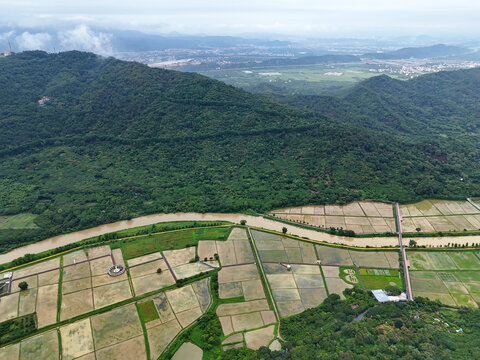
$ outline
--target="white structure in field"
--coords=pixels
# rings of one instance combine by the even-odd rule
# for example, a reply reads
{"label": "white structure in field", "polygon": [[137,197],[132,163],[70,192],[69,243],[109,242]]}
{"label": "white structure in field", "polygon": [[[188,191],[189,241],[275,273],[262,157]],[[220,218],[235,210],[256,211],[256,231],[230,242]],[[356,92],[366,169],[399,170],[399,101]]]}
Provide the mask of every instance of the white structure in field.
{"label": "white structure in field", "polygon": [[400,302],[407,301],[407,298],[406,293],[402,292],[399,296],[391,296],[387,294],[384,290],[380,289],[375,289],[377,290],[372,290],[372,293],[377,300],[381,303],[388,302]]}

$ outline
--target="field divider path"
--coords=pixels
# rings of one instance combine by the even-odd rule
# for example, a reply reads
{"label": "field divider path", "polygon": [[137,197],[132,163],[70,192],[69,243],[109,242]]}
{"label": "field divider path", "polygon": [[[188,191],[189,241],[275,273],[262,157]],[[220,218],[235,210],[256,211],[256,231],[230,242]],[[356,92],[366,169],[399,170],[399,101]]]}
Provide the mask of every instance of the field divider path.
{"label": "field divider path", "polygon": [[175,282],[177,282],[177,278],[166,257],[164,256],[163,258],[167,266],[173,277]]}
{"label": "field divider path", "polygon": [[362,276],[361,278],[360,270],[357,265],[355,261],[354,264],[354,265],[357,273],[362,285],[363,289],[366,290],[366,289]]}
{"label": "field divider path", "polygon": [[236,264],[224,265],[220,267],[222,268],[234,267],[237,266],[248,265],[257,264],[254,262],[247,262],[245,263],[240,263]]}
{"label": "field divider path", "polygon": [[400,214],[400,210],[398,202],[396,202],[395,205],[398,231],[398,235],[401,255],[402,257],[403,268],[407,300],[413,300],[409,273],[409,269],[407,257],[405,248],[403,244],[402,231],[402,220]]}
{"label": "field divider path", "polygon": [[166,259],[164,257],[160,257],[160,258],[149,260],[138,264],[127,266],[126,269],[134,268],[135,267],[146,264],[150,263],[164,259],[165,259],[166,262]]}
{"label": "field divider path", "polygon": [[213,269],[221,269],[221,266],[217,267],[214,266],[207,263],[203,261],[199,261],[197,262]]}
{"label": "field divider path", "polygon": [[467,198],[466,200],[473,206],[480,211],[480,206],[475,203],[475,202],[470,199],[472,198]]}
{"label": "field divider path", "polygon": [[97,257],[84,260],[80,261],[67,265],[65,265],[50,269],[46,270],[20,277],[16,278],[13,278],[12,281],[17,281],[26,278],[38,275],[57,270],[63,269],[67,267],[75,266],[75,265],[91,261],[109,256],[111,256],[108,254],[106,255],[102,255]]}
{"label": "field divider path", "polygon": [[257,261],[256,263],[261,272],[261,275],[264,280],[266,289],[270,298],[277,319],[278,325],[278,332],[277,337],[283,341],[285,340],[281,337],[280,330],[280,317],[271,289],[262,264],[253,236],[251,233],[250,227],[247,226],[248,235],[251,246],[253,249],[255,257]]}

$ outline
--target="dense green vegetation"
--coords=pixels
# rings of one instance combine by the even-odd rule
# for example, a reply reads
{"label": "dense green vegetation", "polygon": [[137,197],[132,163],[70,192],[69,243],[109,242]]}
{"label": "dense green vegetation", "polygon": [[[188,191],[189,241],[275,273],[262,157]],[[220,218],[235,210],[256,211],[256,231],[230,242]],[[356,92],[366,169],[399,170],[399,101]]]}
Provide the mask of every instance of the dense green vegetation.
{"label": "dense green vegetation", "polygon": [[[365,198],[412,201],[427,197],[459,197],[480,195],[480,166],[477,136],[478,122],[461,120],[477,111],[479,71],[446,73],[447,80],[425,76],[408,83],[417,84],[418,91],[412,94],[401,85],[381,77],[360,84],[348,99],[357,99],[357,105],[343,108],[343,99],[327,100],[334,111],[317,111],[314,98],[301,110],[279,104],[196,74],[153,69],[137,63],[100,58],[92,54],[73,52],[50,54],[42,52],[26,52],[0,59],[0,216],[27,213],[38,215],[33,219],[38,229],[0,229],[1,252],[52,235],[156,212],[194,211],[230,212],[251,209],[262,212],[275,208],[310,203],[333,203]],[[389,96],[403,100],[412,98],[404,107],[370,104],[368,88],[389,92]],[[441,128],[443,136],[432,137],[421,130]],[[406,117],[418,109],[430,116],[424,120],[415,115]],[[45,95],[52,100],[40,108],[36,101]],[[450,100],[457,92],[463,101]],[[435,90],[438,83],[444,84],[441,91]],[[391,112],[403,114],[398,120]],[[331,120],[318,112],[336,118]]]}
{"label": "dense green vegetation", "polygon": [[[376,359],[471,359],[480,357],[479,323],[480,309],[461,309],[457,311],[443,308],[437,303],[420,298],[412,302],[382,304],[372,308],[375,302],[371,296],[356,287],[354,290],[347,290],[347,300],[341,301],[338,295],[330,295],[321,306],[282,320],[281,331],[285,339],[284,350],[273,352],[266,348],[262,348],[257,351],[245,349],[235,349],[225,352],[222,359],[236,360],[261,359]],[[354,317],[370,307],[363,320],[355,321]],[[351,304],[360,305],[358,309],[352,309]],[[456,332],[460,327],[464,331]]]}
{"label": "dense green vegetation", "polygon": [[34,313],[28,315],[5,321],[0,323],[0,346],[16,339],[18,339],[35,332],[37,329],[36,320],[36,316]]}
{"label": "dense green vegetation", "polygon": [[159,318],[158,312],[157,311],[153,302],[153,300],[149,300],[141,303],[137,303],[137,307],[138,311],[141,321],[145,323]]}

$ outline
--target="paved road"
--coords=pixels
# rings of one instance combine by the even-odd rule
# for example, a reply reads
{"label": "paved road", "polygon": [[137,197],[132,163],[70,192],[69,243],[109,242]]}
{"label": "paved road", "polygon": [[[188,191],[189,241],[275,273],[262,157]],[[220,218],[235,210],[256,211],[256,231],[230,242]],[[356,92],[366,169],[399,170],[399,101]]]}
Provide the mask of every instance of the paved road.
{"label": "paved road", "polygon": [[405,284],[407,299],[409,300],[413,300],[413,295],[412,295],[410,279],[409,275],[408,262],[404,245],[403,246],[402,227],[402,217],[401,219],[399,204],[395,203],[396,210],[397,226],[399,242],[403,265]]}

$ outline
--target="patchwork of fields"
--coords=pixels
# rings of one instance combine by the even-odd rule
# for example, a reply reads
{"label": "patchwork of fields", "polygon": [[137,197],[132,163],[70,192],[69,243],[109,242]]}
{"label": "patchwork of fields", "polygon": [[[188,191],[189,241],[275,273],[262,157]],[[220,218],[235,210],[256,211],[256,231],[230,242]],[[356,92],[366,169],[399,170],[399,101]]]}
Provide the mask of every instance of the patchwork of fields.
{"label": "patchwork of fields", "polygon": [[[252,235],[260,255],[269,285],[272,290],[274,300],[278,307],[281,316],[290,316],[301,312],[309,308],[317,306],[330,294],[335,293],[343,297],[343,291],[358,283],[358,276],[354,267],[354,263],[359,267],[374,267],[380,269],[396,269],[398,277],[399,259],[398,251],[359,251],[316,245],[287,237],[260,231],[252,230]],[[351,267],[346,273],[344,267]],[[287,269],[287,265],[291,265],[291,270]],[[376,276],[380,279],[388,276]]]}
{"label": "patchwork of fields", "polygon": [[425,200],[416,204],[400,205],[400,213],[403,218],[403,231],[406,233],[410,232],[414,233],[418,231],[423,232],[445,232],[454,231],[459,232],[469,230],[480,230],[480,209],[479,209],[467,201]]}
{"label": "patchwork of fields", "polygon": [[223,243],[217,242],[217,246],[220,260],[223,267],[218,274],[219,292],[220,299],[227,299],[236,300],[232,302],[227,302],[219,305],[216,312],[221,324],[223,334],[228,337],[223,341],[223,349],[246,346],[252,349],[257,349],[261,346],[267,346],[274,338],[274,330],[278,320],[266,297],[266,294],[250,243],[248,239],[246,230],[235,228],[231,233],[227,241]]}
{"label": "patchwork of fields", "polygon": [[409,251],[408,256],[410,263],[410,275],[414,296],[419,296],[426,297],[433,300],[439,300],[445,304],[455,306],[461,306],[478,307],[480,303],[480,266],[479,251]]}
{"label": "patchwork of fields", "polygon": [[395,232],[395,223],[393,211],[393,206],[390,204],[375,202],[355,202],[344,206],[338,205],[321,205],[297,207],[277,210],[272,211],[270,214],[278,218],[297,222],[315,226],[322,228],[342,228],[346,230],[352,230],[356,233],[374,233]]}
{"label": "patchwork of fields", "polygon": [[[319,205],[298,207],[275,210],[269,213],[278,218],[327,229],[332,227],[355,231],[355,233],[374,233],[395,232],[396,228],[392,204],[378,203],[379,202],[355,202],[344,206],[334,205]],[[403,219],[403,229],[404,233],[428,232],[456,232],[480,230],[480,205],[476,206],[467,201],[427,200],[414,204],[400,205],[400,214]]]}
{"label": "patchwork of fields", "polygon": [[[356,285],[369,290],[394,286],[404,289],[398,250],[354,249],[320,245],[266,231],[250,230],[252,240],[246,228],[227,228],[184,230],[168,233],[164,236],[146,236],[95,247],[74,250],[42,262],[14,269],[11,294],[0,298],[0,322],[30,314],[36,314],[39,329],[50,327],[18,342],[0,349],[0,359],[137,359],[161,357],[180,333],[198,320],[208,311],[218,319],[221,332],[219,350],[237,347],[258,348],[272,344],[277,338],[279,317],[287,317],[319,305],[330,294],[338,294],[343,298],[343,291]],[[413,294],[439,300],[448,305],[477,307],[480,300],[480,252],[472,250],[458,251],[412,251],[408,253]],[[127,270],[124,274],[113,277],[106,274],[106,270],[114,264],[124,265]],[[210,289],[214,287],[208,272],[217,272],[218,289],[214,298]],[[179,282],[199,274],[206,274],[204,278],[180,286]],[[343,215],[363,209],[359,202],[358,207],[342,209]],[[28,290],[20,291],[18,285],[22,281],[28,282]]]}

